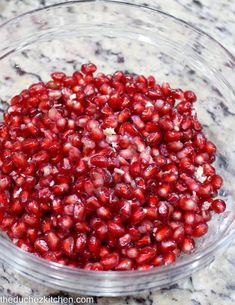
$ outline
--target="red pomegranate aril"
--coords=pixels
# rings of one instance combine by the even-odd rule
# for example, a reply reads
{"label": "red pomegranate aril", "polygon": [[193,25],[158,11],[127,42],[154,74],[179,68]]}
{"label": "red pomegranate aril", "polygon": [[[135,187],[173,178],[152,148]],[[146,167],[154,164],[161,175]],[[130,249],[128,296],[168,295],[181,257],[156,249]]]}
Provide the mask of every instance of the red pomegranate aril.
{"label": "red pomegranate aril", "polygon": [[98,239],[96,238],[98,237],[92,236],[88,239],[87,243],[89,251],[94,254],[97,253],[98,253],[100,246],[100,240]]}
{"label": "red pomegranate aril", "polygon": [[215,154],[216,150],[216,146],[210,141],[207,141],[205,145],[205,146],[204,150],[210,155],[211,155]]}
{"label": "red pomegranate aril", "polygon": [[194,92],[193,92],[189,90],[187,91],[185,91],[184,94],[184,98],[188,101],[192,103],[196,102],[197,98]]}
{"label": "red pomegranate aril", "polygon": [[157,188],[157,192],[160,197],[166,198],[170,192],[171,191],[171,187],[170,184],[164,183],[163,184],[158,186]]}
{"label": "red pomegranate aril", "polygon": [[177,221],[181,221],[183,217],[183,213],[179,210],[177,209],[175,209],[172,214],[172,218]]}
{"label": "red pomegranate aril", "polygon": [[204,198],[207,198],[211,196],[213,189],[211,184],[207,182],[205,182],[201,184],[197,193],[200,196]]}
{"label": "red pomegranate aril", "polygon": [[156,250],[154,248],[150,247],[147,247],[140,249],[139,253],[136,259],[136,262],[140,265],[148,263],[154,258],[156,254]]}
{"label": "red pomegranate aril", "polygon": [[158,267],[158,266],[162,266],[164,264],[164,260],[162,255],[157,255],[152,261],[153,266]]}
{"label": "red pomegranate aril", "polygon": [[181,242],[184,237],[185,233],[185,230],[183,226],[178,226],[178,227],[174,229],[172,236],[172,237],[177,243]]}
{"label": "red pomegranate aril", "polygon": [[52,232],[48,232],[46,237],[48,246],[49,246],[50,250],[55,251],[59,249],[60,241],[59,237],[53,232],[51,231]]}
{"label": "red pomegranate aril", "polygon": [[97,271],[101,271],[103,270],[103,266],[99,263],[87,263],[84,267],[84,269],[89,270]]}
{"label": "red pomegranate aril", "polygon": [[122,236],[125,232],[124,228],[120,225],[119,224],[114,222],[115,221],[109,221],[107,225],[108,225],[108,229],[111,235],[112,234],[114,236],[118,237]]}
{"label": "red pomegranate aril", "polygon": [[114,268],[118,265],[119,261],[119,255],[116,253],[111,253],[113,254],[108,254],[103,257],[100,261],[101,265],[103,266],[104,270],[109,270]]}
{"label": "red pomegranate aril", "polygon": [[51,75],[52,79],[56,82],[63,82],[63,81],[66,76],[66,74],[62,72],[53,72]]}
{"label": "red pomegranate aril", "polygon": [[176,142],[170,142],[167,146],[170,151],[176,152],[180,151],[183,147],[184,146],[182,142],[178,141],[174,141]]}
{"label": "red pomegranate aril", "polygon": [[162,201],[160,201],[158,205],[158,215],[160,219],[166,219],[168,217],[169,211],[169,207],[167,203],[168,202]]}
{"label": "red pomegranate aril", "polygon": [[193,225],[195,221],[195,214],[193,212],[187,211],[184,213],[184,222],[187,224]]}
{"label": "red pomegranate aril", "polygon": [[23,222],[28,226],[31,227],[37,227],[39,223],[39,221],[38,217],[34,215],[24,214],[22,217]]}
{"label": "red pomegranate aril", "polygon": [[221,176],[217,175],[213,175],[211,178],[211,181],[210,181],[213,188],[216,190],[220,189],[223,183],[223,180]]}
{"label": "red pomegranate aril", "polygon": [[22,249],[22,250],[31,253],[29,252],[33,252],[33,250],[31,246],[30,246],[22,240],[18,240],[17,245],[18,247]]}
{"label": "red pomegranate aril", "polygon": [[149,178],[150,178],[155,175],[158,171],[158,167],[154,164],[150,164],[144,171],[144,177],[148,179]]}
{"label": "red pomegranate aril", "polygon": [[135,225],[139,223],[144,219],[146,215],[146,211],[144,209],[140,207],[141,208],[139,208],[134,212],[133,213],[130,218],[131,222]]}
{"label": "red pomegranate aril", "polygon": [[163,227],[156,231],[155,235],[154,236],[157,242],[160,242],[165,239],[170,237],[172,235],[172,231],[170,227],[166,226],[164,227]]}
{"label": "red pomegranate aril", "polygon": [[22,213],[24,211],[24,207],[22,205],[21,201],[19,199],[15,199],[12,203],[10,209],[10,213],[14,215],[18,215]]}
{"label": "red pomegranate aril", "polygon": [[101,240],[105,239],[108,233],[108,229],[106,224],[102,223],[95,228],[95,233],[97,237]]}
{"label": "red pomegranate aril", "polygon": [[131,248],[127,248],[126,252],[126,256],[132,259],[136,259],[138,257],[139,251],[136,247],[129,247]]}
{"label": "red pomegranate aril", "polygon": [[195,167],[191,159],[186,157],[184,159],[183,157],[180,161],[180,168],[186,171],[193,172],[194,172],[195,168]]}
{"label": "red pomegranate aril", "polygon": [[211,207],[214,212],[219,214],[224,212],[226,208],[226,205],[224,201],[220,199],[215,199],[217,200],[213,200],[213,203],[212,201]]}
{"label": "red pomegranate aril", "polygon": [[71,256],[73,254],[75,242],[73,237],[69,237],[65,239],[62,242],[62,248],[65,254],[69,256]]}
{"label": "red pomegranate aril", "polygon": [[35,250],[39,252],[39,254],[43,254],[49,251],[49,249],[48,245],[44,239],[38,239],[34,242],[34,246]]}
{"label": "red pomegranate aril", "polygon": [[160,249],[162,253],[166,253],[166,252],[174,250],[177,246],[177,244],[175,240],[171,239],[164,239],[166,240],[162,240],[159,245],[159,249]]}
{"label": "red pomegranate aril", "polygon": [[137,267],[137,270],[141,271],[145,271],[149,270],[153,268],[153,265],[147,264],[143,264],[145,265],[141,265]]}
{"label": "red pomegranate aril", "polygon": [[156,133],[151,133],[151,134],[147,136],[146,140],[148,145],[153,146],[157,145],[160,141],[162,137],[161,133],[159,132],[154,132]]}
{"label": "red pomegranate aril", "polygon": [[189,237],[185,237],[182,242],[181,247],[181,251],[187,254],[188,254],[192,253],[195,249],[195,243],[193,239]]}
{"label": "red pomegranate aril", "polygon": [[184,228],[186,236],[187,235],[192,235],[193,227],[193,226],[188,224],[184,224]]}
{"label": "red pomegranate aril", "polygon": [[179,203],[178,203],[180,208],[186,211],[193,211],[197,210],[198,207],[196,202],[192,197],[188,197],[184,196],[180,198]]}
{"label": "red pomegranate aril", "polygon": [[130,270],[133,268],[133,261],[130,259],[125,258],[121,260],[120,260],[119,264],[116,266],[115,270],[121,271]]}
{"label": "red pomegranate aril", "polygon": [[195,217],[194,224],[196,225],[200,223],[204,223],[205,222],[203,216],[197,213],[195,213]]}
{"label": "red pomegranate aril", "polygon": [[121,247],[124,247],[128,245],[131,241],[131,236],[130,234],[127,234],[123,235],[123,236],[119,238],[119,243]]}
{"label": "red pomegranate aril", "polygon": [[175,262],[176,258],[176,256],[174,252],[172,251],[167,252],[169,253],[163,254],[164,265],[165,264],[167,266]]}
{"label": "red pomegranate aril", "polygon": [[166,143],[167,142],[175,142],[179,141],[182,137],[182,132],[171,130],[173,131],[166,131],[165,136]]}
{"label": "red pomegranate aril", "polygon": [[135,242],[136,246],[140,247],[149,246],[151,244],[151,240],[150,235],[146,235],[142,236],[139,240]]}
{"label": "red pomegranate aril", "polygon": [[196,155],[195,159],[195,163],[198,165],[202,165],[206,163],[206,161],[207,163],[209,159],[209,155],[206,153],[198,153],[200,154]]}
{"label": "red pomegranate aril", "polygon": [[109,208],[108,207],[104,207],[102,206],[98,208],[97,211],[97,215],[102,219],[110,219],[111,217],[111,212]]}
{"label": "red pomegranate aril", "polygon": [[141,237],[141,235],[137,228],[133,227],[131,227],[128,231],[129,234],[131,235],[132,241],[138,241]]}
{"label": "red pomegranate aril", "polygon": [[192,236],[195,237],[200,237],[206,234],[208,230],[208,225],[206,223],[203,223],[199,224],[195,227],[194,228],[192,232]]}
{"label": "red pomegranate aril", "polygon": [[102,156],[95,156],[91,158],[90,161],[91,164],[98,167],[107,167],[108,165],[108,159],[106,157]]}
{"label": "red pomegranate aril", "polygon": [[198,149],[203,150],[205,146],[206,142],[206,139],[203,133],[197,133],[194,138],[194,144]]}
{"label": "red pomegranate aril", "polygon": [[12,226],[11,231],[13,235],[14,238],[19,238],[23,237],[23,236],[25,233],[27,228],[26,227],[25,223],[21,221],[22,222],[17,222]]}
{"label": "red pomegranate aril", "polygon": [[83,251],[87,243],[87,238],[86,234],[82,233],[80,233],[77,237],[77,238],[75,242],[75,251],[79,253]]}
{"label": "red pomegranate aril", "polygon": [[73,220],[71,216],[66,215],[62,216],[59,220],[59,226],[60,226],[62,230],[66,231],[71,229],[73,226]]}
{"label": "red pomegranate aril", "polygon": [[202,165],[203,170],[203,174],[206,176],[211,176],[215,175],[216,172],[215,169],[211,164],[207,163]]}
{"label": "red pomegranate aril", "polygon": [[16,153],[18,154],[13,154],[12,159],[12,160],[14,164],[17,168],[22,168],[26,166],[26,162],[25,155],[21,153]]}

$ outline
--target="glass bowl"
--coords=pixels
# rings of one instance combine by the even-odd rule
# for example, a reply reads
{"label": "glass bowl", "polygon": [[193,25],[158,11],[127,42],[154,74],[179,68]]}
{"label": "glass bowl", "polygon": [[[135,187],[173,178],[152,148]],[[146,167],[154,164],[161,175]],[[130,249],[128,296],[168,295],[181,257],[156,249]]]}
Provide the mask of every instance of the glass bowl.
{"label": "glass bowl", "polygon": [[109,73],[120,70],[147,75],[155,75],[158,82],[166,80],[174,87],[193,89],[198,95],[197,109],[198,115],[204,126],[206,134],[216,143],[218,150],[216,165],[225,182],[220,195],[227,203],[227,211],[222,215],[214,215],[208,234],[203,238],[198,240],[196,253],[180,256],[175,264],[146,271],[128,271],[124,272],[104,271],[99,272],[74,269],[46,261],[24,252],[16,247],[2,234],[0,238],[0,260],[28,279],[56,289],[88,295],[114,296],[135,294],[150,289],[156,289],[172,284],[211,263],[233,240],[235,211],[233,203],[235,196],[235,185],[233,181],[235,173],[235,110],[234,75],[235,59],[225,48],[208,35],[169,15],[157,10],[127,3],[111,1],[74,1],[55,5],[27,13],[0,25],[0,84],[1,112],[7,108],[9,99],[34,82],[48,79],[51,72],[60,70],[71,73],[87,62],[95,62],[99,70]]}

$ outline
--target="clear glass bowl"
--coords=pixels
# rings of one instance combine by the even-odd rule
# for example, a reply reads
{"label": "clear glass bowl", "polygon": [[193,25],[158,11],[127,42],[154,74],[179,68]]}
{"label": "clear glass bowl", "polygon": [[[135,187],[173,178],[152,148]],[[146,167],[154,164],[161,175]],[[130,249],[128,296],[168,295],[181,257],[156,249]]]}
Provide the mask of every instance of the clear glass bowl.
{"label": "clear glass bowl", "polygon": [[233,240],[235,211],[233,203],[235,196],[235,185],[233,181],[235,173],[235,116],[235,95],[233,87],[235,82],[234,73],[235,59],[224,47],[206,34],[171,16],[156,10],[126,3],[111,1],[73,1],[30,12],[11,20],[0,26],[0,84],[1,112],[7,108],[10,97],[18,93],[32,83],[48,79],[51,72],[61,70],[70,73],[79,68],[82,63],[93,62],[97,64],[98,69],[109,73],[120,70],[147,75],[154,74],[159,82],[166,80],[174,87],[190,88],[198,94],[198,101],[196,106],[200,120],[203,122],[207,135],[216,143],[218,150],[216,165],[225,182],[220,194],[227,203],[227,211],[222,215],[215,215],[210,224],[209,233],[197,242],[197,250],[194,254],[180,257],[175,264],[167,267],[155,268],[149,271],[103,272],[76,270],[42,260],[15,247],[3,234],[0,238],[0,259],[21,274],[31,280],[56,289],[84,294],[108,296],[128,295],[166,286],[188,276],[193,272],[211,263],[229,244]]}

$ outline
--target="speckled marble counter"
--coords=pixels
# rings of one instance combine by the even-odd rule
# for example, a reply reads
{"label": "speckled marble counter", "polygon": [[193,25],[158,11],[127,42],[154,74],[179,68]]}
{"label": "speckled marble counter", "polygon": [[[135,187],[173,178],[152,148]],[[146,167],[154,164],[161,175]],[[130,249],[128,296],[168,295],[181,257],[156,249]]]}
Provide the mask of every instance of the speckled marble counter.
{"label": "speckled marble counter", "polygon": [[[235,244],[233,243],[227,250],[223,256],[217,259],[208,267],[189,278],[169,287],[156,292],[151,292],[134,297],[116,298],[94,298],[95,304],[135,305],[139,304],[150,305],[222,305],[230,305],[235,304]],[[132,3],[140,3],[147,6],[150,5],[167,12],[187,21],[210,34],[219,41],[235,55],[235,4],[234,0],[209,0],[205,1],[193,0],[166,0],[140,1],[136,0]],[[0,296],[19,296],[19,299],[28,296],[68,296],[66,293],[49,289],[27,281],[20,276],[15,274],[13,270],[7,269],[0,264]],[[0,0],[0,21],[2,22],[9,18],[29,10],[59,2],[55,0],[42,0],[38,1],[30,0]],[[27,303],[30,304],[40,304],[38,303]],[[0,303],[5,305],[7,303]]]}

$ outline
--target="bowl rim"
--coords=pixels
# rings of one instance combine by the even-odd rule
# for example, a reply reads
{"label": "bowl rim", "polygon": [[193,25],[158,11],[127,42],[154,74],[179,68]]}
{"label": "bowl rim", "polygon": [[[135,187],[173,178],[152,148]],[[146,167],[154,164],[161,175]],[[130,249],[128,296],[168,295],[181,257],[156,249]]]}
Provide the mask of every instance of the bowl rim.
{"label": "bowl rim", "polygon": [[0,29],[10,23],[16,20],[21,19],[26,16],[31,14],[50,9],[62,6],[71,5],[82,3],[90,3],[94,2],[99,3],[107,3],[132,6],[138,8],[142,8],[147,10],[154,11],[181,23],[188,27],[190,29],[195,31],[200,34],[202,34],[220,46],[234,62],[235,65],[235,55],[226,47],[218,40],[209,34],[205,31],[190,23],[180,18],[159,9],[155,8],[150,5],[146,6],[142,4],[131,3],[127,1],[120,0],[67,0],[69,1],[64,1],[42,7],[27,11],[14,17],[10,18],[2,23],[0,23]]}
{"label": "bowl rim", "polygon": [[[212,246],[205,247],[203,253],[199,253],[194,256],[184,256],[184,259],[176,262],[168,266],[155,267],[145,271],[136,270],[126,271],[96,271],[77,268],[73,268],[54,262],[48,261],[31,253],[26,252],[13,244],[10,240],[4,239],[0,236],[0,245],[4,247],[6,251],[8,251],[15,255],[13,260],[18,258],[24,262],[23,267],[30,270],[34,269],[39,273],[43,274],[38,266],[33,266],[36,268],[31,268],[33,265],[27,266],[27,262],[34,263],[40,263],[40,267],[43,267],[46,272],[48,268],[57,271],[61,271],[66,272],[66,276],[73,275],[79,275],[84,276],[91,275],[103,278],[107,277],[109,278],[116,278],[120,277],[124,279],[134,275],[141,276],[158,275],[167,274],[180,268],[189,266],[191,264],[201,260],[219,248],[222,247],[231,241],[235,233],[235,228],[230,229],[235,226],[235,218],[226,229],[225,236],[221,239],[218,238]],[[95,3],[124,6],[126,5],[160,14],[185,26],[194,32],[206,37],[210,40],[225,52],[235,66],[235,56],[217,40],[204,31],[193,25],[175,16],[153,7],[151,5],[147,6],[139,4],[131,3],[127,1],[103,0],[71,0],[73,1],[60,2],[51,5],[47,5],[43,7],[27,11],[15,17],[11,18],[0,24],[0,30],[15,21],[20,20],[32,14],[60,7],[72,5],[78,5],[84,3]],[[9,253],[0,253],[0,258],[4,259],[4,257]],[[8,262],[9,265],[15,267],[17,263],[12,262]]]}

